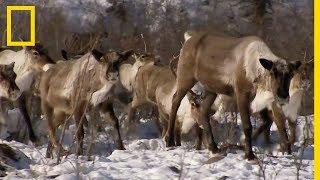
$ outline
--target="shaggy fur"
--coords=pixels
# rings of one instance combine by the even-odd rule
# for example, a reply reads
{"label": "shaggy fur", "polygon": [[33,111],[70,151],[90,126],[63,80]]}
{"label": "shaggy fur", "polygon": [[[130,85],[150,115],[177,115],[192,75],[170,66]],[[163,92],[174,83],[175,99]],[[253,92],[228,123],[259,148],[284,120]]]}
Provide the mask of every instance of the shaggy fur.
{"label": "shaggy fur", "polygon": [[[214,142],[208,115],[211,106],[216,98],[217,94],[222,94],[236,97],[237,101],[237,105],[240,112],[243,128],[246,139],[246,157],[251,160],[255,157],[252,150],[252,126],[250,120],[250,103],[256,95],[257,89],[264,91],[270,91],[277,98],[288,98],[287,80],[292,70],[299,65],[292,64],[288,65],[287,62],[278,57],[273,54],[263,40],[255,36],[250,36],[239,38],[231,37],[214,33],[200,32],[195,34],[185,42],[181,50],[177,70],[177,89],[173,97],[171,112],[169,118],[169,127],[165,137],[167,146],[174,146],[174,135],[175,123],[177,112],[183,98],[186,94],[197,82],[201,83],[208,94],[203,101],[201,115],[204,127],[204,133],[206,137],[209,148],[212,152],[218,151],[217,144]],[[290,144],[288,143],[284,122],[278,119],[277,124],[284,146],[289,153],[291,153]],[[282,118],[279,114],[278,118]]]}

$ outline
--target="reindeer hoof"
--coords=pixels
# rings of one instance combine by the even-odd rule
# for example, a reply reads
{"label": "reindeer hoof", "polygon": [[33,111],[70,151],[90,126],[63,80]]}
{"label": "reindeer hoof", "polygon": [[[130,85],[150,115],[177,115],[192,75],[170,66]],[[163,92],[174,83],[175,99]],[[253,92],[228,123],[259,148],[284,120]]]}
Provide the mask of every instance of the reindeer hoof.
{"label": "reindeer hoof", "polygon": [[117,145],[117,149],[120,150],[126,150],[122,144],[121,145]]}
{"label": "reindeer hoof", "polygon": [[[76,153],[78,156],[83,155],[83,150],[81,148],[80,150],[78,149]],[[64,151],[63,149],[61,154],[64,156],[65,154],[64,153],[65,149]]]}
{"label": "reindeer hoof", "polygon": [[219,148],[215,147],[210,147],[209,150],[212,154],[216,154],[221,152],[221,150]]}
{"label": "reindeer hoof", "polygon": [[246,153],[245,155],[245,159],[249,160],[249,161],[257,159],[257,158],[254,154],[253,152],[249,152],[251,153]]}
{"label": "reindeer hoof", "polygon": [[53,148],[51,144],[48,144],[48,146],[46,152],[46,158],[52,158],[53,157],[52,150],[53,152]]}
{"label": "reindeer hoof", "polygon": [[47,150],[46,155],[45,157],[48,158],[52,158],[53,156],[52,157],[52,152],[48,152]]}
{"label": "reindeer hoof", "polygon": [[206,144],[205,146],[210,152],[214,154],[219,153],[222,151],[213,143],[210,144]]}
{"label": "reindeer hoof", "polygon": [[32,143],[37,144],[35,143],[39,143],[39,141],[37,137],[36,137],[34,133],[30,133],[29,135],[29,139]]}
{"label": "reindeer hoof", "polygon": [[287,150],[287,152],[290,156],[292,154],[291,145],[288,145]]}
{"label": "reindeer hoof", "polygon": [[181,146],[181,142],[176,142],[176,146]]}
{"label": "reindeer hoof", "polygon": [[174,138],[171,136],[166,135],[165,137],[166,147],[174,147],[175,145]]}
{"label": "reindeer hoof", "polygon": [[197,150],[201,150],[201,145],[199,146],[200,145],[196,145],[195,148]]}

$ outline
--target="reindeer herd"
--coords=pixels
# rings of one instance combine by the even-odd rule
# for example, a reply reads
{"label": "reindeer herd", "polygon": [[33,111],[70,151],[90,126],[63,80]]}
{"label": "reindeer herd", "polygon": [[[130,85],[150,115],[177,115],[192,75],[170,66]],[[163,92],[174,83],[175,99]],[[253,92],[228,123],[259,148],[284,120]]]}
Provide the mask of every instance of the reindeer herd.
{"label": "reindeer herd", "polygon": [[[119,83],[132,94],[132,100],[128,105],[128,122],[132,123],[139,106],[150,104],[158,110],[156,123],[168,147],[181,146],[181,133],[187,133],[192,129],[196,130],[197,139],[196,148],[201,149],[203,143],[207,149],[217,154],[220,150],[213,136],[209,116],[218,121],[225,112],[230,111],[230,107],[236,107],[240,113],[242,127],[245,137],[245,153],[248,160],[255,158],[252,148],[252,141],[263,133],[267,143],[269,142],[270,128],[273,122],[277,125],[282,150],[291,153],[291,146],[295,141],[295,124],[302,99],[302,75],[300,71],[301,61],[287,61],[273,54],[264,41],[258,37],[252,36],[237,38],[218,33],[199,31],[187,31],[185,35],[185,41],[180,52],[179,58],[175,58],[171,61],[170,66],[158,65],[157,55],[149,54],[136,54],[132,50],[120,52],[115,51],[101,52],[94,49],[79,57],[73,57],[62,60],[52,60],[49,56],[47,50],[37,43],[34,47],[23,47],[21,51],[4,50],[0,52],[0,97],[15,101],[19,101],[18,105],[28,126],[29,137],[32,142],[37,141],[26,107],[25,93],[31,90],[34,86],[38,89],[41,100],[41,109],[47,123],[47,128],[49,139],[46,157],[53,157],[53,149],[63,149],[56,135],[56,130],[73,116],[76,126],[77,154],[83,154],[84,125],[87,121],[85,114],[88,109],[109,113],[118,136],[116,143],[118,149],[124,150],[120,129],[119,121],[115,115],[113,102],[116,84]],[[250,115],[259,115],[264,123],[253,132]],[[288,120],[290,131],[289,137],[286,130],[286,120]],[[193,88],[201,89],[201,95],[194,93]],[[132,64],[128,61],[131,56],[136,61]],[[211,116],[211,110],[216,114]]]}

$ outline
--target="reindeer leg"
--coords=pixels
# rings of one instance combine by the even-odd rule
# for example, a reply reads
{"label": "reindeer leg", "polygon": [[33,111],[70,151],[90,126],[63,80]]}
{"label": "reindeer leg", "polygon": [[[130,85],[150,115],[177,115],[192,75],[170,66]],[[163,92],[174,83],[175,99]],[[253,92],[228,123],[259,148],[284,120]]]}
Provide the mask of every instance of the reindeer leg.
{"label": "reindeer leg", "polygon": [[270,144],[270,139],[268,134],[267,136],[268,131],[270,135],[270,131],[266,130],[271,128],[270,127],[272,123],[272,121],[269,115],[269,113],[267,109],[263,109],[260,113],[260,115],[263,121],[263,124],[256,129],[253,134],[253,140],[256,141],[259,135],[263,132],[264,132],[265,138],[265,142],[266,144]]}
{"label": "reindeer leg", "polygon": [[203,131],[199,126],[197,123],[195,126],[195,128],[198,138],[196,142],[196,150],[201,150],[202,143],[203,139],[202,141],[203,135]]}
{"label": "reindeer leg", "polygon": [[276,123],[280,139],[281,139],[283,145],[283,150],[286,150],[288,154],[291,154],[291,145],[288,139],[288,137],[286,131],[285,122],[285,118],[282,112],[282,108],[281,110],[276,104],[273,104],[272,107],[272,111],[274,119],[275,124]]}
{"label": "reindeer leg", "polygon": [[127,118],[129,129],[128,127],[128,132],[130,132],[130,133],[135,131],[136,127],[135,127],[138,122],[136,122],[135,114],[137,109],[140,105],[144,104],[144,101],[139,99],[138,100],[137,94],[134,94],[133,99],[131,103],[132,104],[128,106],[128,118]]}
{"label": "reindeer leg", "polygon": [[162,112],[160,108],[158,109],[159,115],[159,119],[161,119],[162,125],[163,129],[162,127],[162,132],[161,137],[164,138],[168,128],[168,119],[164,113]]}
{"label": "reindeer leg", "polygon": [[204,99],[201,105],[201,118],[203,126],[203,130],[207,144],[208,147],[207,148],[214,153],[219,151],[217,150],[219,150],[216,143],[215,143],[212,132],[212,128],[210,124],[209,111],[211,108],[211,106],[215,100],[216,96],[217,96],[216,94],[208,93]]}
{"label": "reindeer leg", "polygon": [[175,124],[177,112],[182,100],[189,90],[194,86],[195,82],[193,79],[193,78],[183,81],[183,83],[179,83],[179,76],[177,79],[177,89],[173,96],[172,103],[171,112],[169,116],[169,124],[168,129],[165,136],[166,145],[167,147],[171,147],[175,145],[174,139],[175,140],[174,136]]}
{"label": "reindeer leg", "polygon": [[168,124],[167,120],[164,120],[163,123],[163,128],[161,136],[163,139],[165,136],[168,128]]}
{"label": "reindeer leg", "polygon": [[85,103],[80,103],[80,105],[76,109],[74,113],[74,116],[76,124],[77,129],[76,133],[77,143],[76,154],[78,155],[82,155],[83,153],[83,147],[84,131],[83,124],[84,118],[83,120],[81,119],[86,117],[84,117],[85,109]]}
{"label": "reindeer leg", "polygon": [[121,136],[120,129],[119,121],[117,117],[115,115],[113,108],[113,104],[111,103],[107,103],[105,110],[105,111],[109,112],[111,120],[114,122],[114,128],[116,129],[118,137],[117,142],[117,149],[121,150],[125,150]]}
{"label": "reindeer leg", "polygon": [[128,115],[128,119],[127,117],[128,124],[128,128],[127,132],[128,131],[127,133],[131,133],[135,131],[136,122],[135,121],[135,116],[136,110],[137,108],[132,106],[130,108],[129,106]]}
{"label": "reindeer leg", "polygon": [[248,94],[249,93],[241,92],[240,90],[236,90],[237,94],[236,93],[237,99],[237,105],[240,112],[241,119],[242,123],[243,130],[245,135],[245,158],[249,159],[247,160],[252,160],[256,158],[253,152],[252,147],[252,125],[250,121],[249,107]]}
{"label": "reindeer leg", "polygon": [[47,127],[49,138],[48,145],[46,153],[46,157],[48,158],[53,157],[52,154],[53,148],[53,144],[57,145],[57,142],[55,138],[55,132],[56,130],[53,121],[53,110],[48,104],[43,101],[41,101],[41,108],[47,122]]}
{"label": "reindeer leg", "polygon": [[53,146],[50,140],[48,142],[46,153],[46,158],[53,158],[53,153],[52,155],[53,147]]}
{"label": "reindeer leg", "polygon": [[[64,123],[64,122],[67,123],[66,120],[66,114],[64,112],[60,111],[58,112],[54,112],[54,122],[53,124],[55,125],[54,129],[57,129],[60,125]],[[59,148],[57,150],[57,157],[58,155],[57,159],[58,163],[60,160],[60,155],[63,154],[61,155],[66,155],[66,150],[63,148],[62,143],[61,145],[64,135],[64,131],[66,127],[64,127],[64,129],[61,134],[61,138],[60,136],[58,143],[58,146],[55,147]]]}
{"label": "reindeer leg", "polygon": [[173,97],[171,111],[169,118],[169,121],[167,131],[165,137],[166,145],[167,147],[171,147],[175,146],[174,135],[174,128],[176,119],[176,115],[179,107],[183,98],[186,94],[188,90],[189,89],[183,89],[185,90],[177,91],[176,92]]}
{"label": "reindeer leg", "polygon": [[161,124],[160,119],[160,114],[159,109],[156,113],[156,116],[155,123],[160,134],[162,136],[163,129],[164,129]]}
{"label": "reindeer leg", "polygon": [[296,122],[289,119],[288,121],[290,132],[290,136],[289,140],[291,144],[294,144],[296,140]]}
{"label": "reindeer leg", "polygon": [[23,115],[25,121],[27,125],[28,130],[29,138],[33,143],[36,143],[37,141],[37,139],[34,132],[32,125],[31,120],[26,107],[27,105],[26,96],[25,98],[25,93],[22,93],[18,100],[18,106],[20,111]]}
{"label": "reindeer leg", "polygon": [[59,148],[63,151],[64,151],[61,144],[57,141],[56,136],[56,130],[61,124],[62,120],[62,116],[55,116],[53,119],[51,115],[51,118],[48,118],[48,128],[49,140],[46,153],[46,157],[48,158],[53,157],[53,156],[52,152],[54,148]]}
{"label": "reindeer leg", "polygon": [[272,117],[270,113],[270,111],[268,114],[269,120],[266,125],[264,131],[264,140],[266,144],[271,144],[270,135],[271,131],[270,130],[273,122],[273,118],[270,117]]}
{"label": "reindeer leg", "polygon": [[176,120],[175,129],[175,140],[176,146],[181,146],[181,123],[177,121]]}

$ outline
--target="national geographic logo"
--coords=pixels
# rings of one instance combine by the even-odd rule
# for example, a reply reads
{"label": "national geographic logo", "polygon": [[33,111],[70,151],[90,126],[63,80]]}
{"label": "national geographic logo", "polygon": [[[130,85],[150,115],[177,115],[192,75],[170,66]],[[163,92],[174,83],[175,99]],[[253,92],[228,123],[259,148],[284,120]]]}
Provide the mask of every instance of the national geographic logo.
{"label": "national geographic logo", "polygon": [[[35,6],[7,6],[7,29],[7,46],[34,46],[35,44]],[[15,13],[12,11],[29,11],[30,13],[30,41],[12,41],[12,13]]]}

